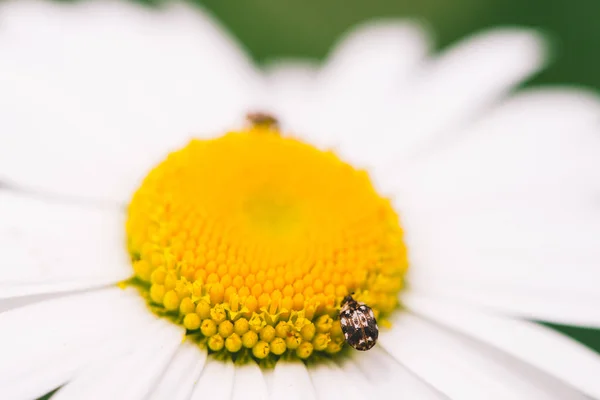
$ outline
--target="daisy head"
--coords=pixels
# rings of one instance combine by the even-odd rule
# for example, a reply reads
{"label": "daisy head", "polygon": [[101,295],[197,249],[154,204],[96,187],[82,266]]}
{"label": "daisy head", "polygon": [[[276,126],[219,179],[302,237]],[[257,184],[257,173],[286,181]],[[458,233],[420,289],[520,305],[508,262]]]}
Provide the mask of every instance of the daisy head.
{"label": "daisy head", "polygon": [[414,399],[551,399],[600,397],[600,359],[594,352],[530,320],[598,327],[600,316],[596,308],[600,225],[594,200],[600,176],[600,101],[592,94],[565,88],[513,90],[543,66],[545,54],[541,36],[532,30],[498,29],[467,38],[440,54],[431,54],[425,30],[407,20],[361,25],[341,39],[324,64],[283,60],[260,70],[231,38],[200,11],[175,2],[155,10],[125,3],[91,1],[74,4],[14,1],[0,5],[0,247],[5,255],[0,274],[0,399],[34,399],[55,390],[54,399],[364,398],[372,393]]}

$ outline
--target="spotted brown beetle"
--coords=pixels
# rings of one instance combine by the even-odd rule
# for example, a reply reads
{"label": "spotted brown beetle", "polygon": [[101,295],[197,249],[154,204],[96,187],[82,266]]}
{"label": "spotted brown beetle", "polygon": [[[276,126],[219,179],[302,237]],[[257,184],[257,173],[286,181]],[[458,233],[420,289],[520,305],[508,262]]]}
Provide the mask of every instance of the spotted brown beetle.
{"label": "spotted brown beetle", "polygon": [[371,349],[375,345],[378,338],[378,326],[372,309],[365,304],[357,302],[351,295],[347,295],[343,300],[340,312],[340,321],[342,331],[348,344],[357,350],[364,351]]}

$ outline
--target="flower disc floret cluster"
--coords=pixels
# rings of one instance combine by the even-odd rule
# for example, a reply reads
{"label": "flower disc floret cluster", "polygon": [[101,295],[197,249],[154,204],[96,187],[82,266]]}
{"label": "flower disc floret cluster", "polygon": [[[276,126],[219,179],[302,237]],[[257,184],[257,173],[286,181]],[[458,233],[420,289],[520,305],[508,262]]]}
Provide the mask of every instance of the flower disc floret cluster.
{"label": "flower disc floret cluster", "polygon": [[239,359],[253,359],[267,363],[286,356],[307,359],[318,354],[337,354],[345,346],[338,315],[342,298],[350,293],[371,307],[378,318],[383,319],[398,306],[398,296],[407,267],[407,259],[398,218],[389,201],[376,193],[367,173],[344,163],[333,153],[320,150],[295,139],[282,136],[273,126],[256,126],[213,139],[192,141],[184,148],[171,154],[148,174],[128,207],[127,242],[135,273],[134,282],[140,287],[152,310],[184,326],[191,337],[213,352]]}

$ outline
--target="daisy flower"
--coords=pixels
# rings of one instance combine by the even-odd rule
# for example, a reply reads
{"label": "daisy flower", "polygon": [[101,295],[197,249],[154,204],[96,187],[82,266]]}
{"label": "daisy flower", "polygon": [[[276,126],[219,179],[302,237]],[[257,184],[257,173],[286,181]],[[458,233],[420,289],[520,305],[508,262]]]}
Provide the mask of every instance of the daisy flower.
{"label": "daisy flower", "polygon": [[[600,356],[534,320],[600,327],[598,183],[600,179],[600,102],[593,94],[566,88],[512,90],[544,65],[544,46],[536,31],[502,28],[475,35],[435,55],[423,30],[411,22],[391,21],[359,26],[342,39],[322,66],[302,61],[280,61],[261,71],[220,27],[198,10],[175,2],[156,10],[119,2],[89,1],[72,4],[8,0],[0,5],[0,242],[0,399],[34,399],[58,388],[52,399],[361,399],[373,396],[413,399],[600,399]],[[345,318],[346,295],[365,305],[363,315],[353,308]],[[256,116],[248,123],[243,118],[248,111],[266,111],[278,120]]]}

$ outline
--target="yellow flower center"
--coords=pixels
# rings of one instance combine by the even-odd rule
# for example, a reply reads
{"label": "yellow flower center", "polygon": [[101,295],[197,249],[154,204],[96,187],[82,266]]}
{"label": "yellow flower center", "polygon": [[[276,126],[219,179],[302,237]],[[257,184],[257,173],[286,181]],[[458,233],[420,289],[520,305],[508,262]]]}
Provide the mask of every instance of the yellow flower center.
{"label": "yellow flower center", "polygon": [[263,124],[208,140],[193,140],[184,148],[171,154],[150,172],[134,195],[128,210],[127,238],[136,278],[131,281],[141,289],[153,311],[185,326],[189,336],[212,351],[238,359],[252,359],[273,362],[283,356],[306,358],[324,353],[337,354],[345,344],[339,321],[340,305],[344,296],[354,292],[354,298],[370,306],[381,323],[398,305],[398,296],[407,267],[407,259],[398,218],[387,199],[377,195],[367,173],[342,162],[334,153],[319,150],[294,138],[281,136],[274,125]]}

